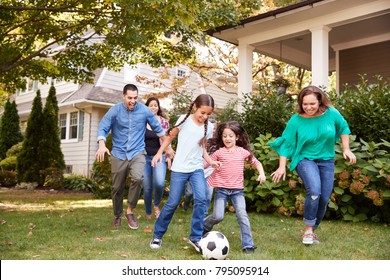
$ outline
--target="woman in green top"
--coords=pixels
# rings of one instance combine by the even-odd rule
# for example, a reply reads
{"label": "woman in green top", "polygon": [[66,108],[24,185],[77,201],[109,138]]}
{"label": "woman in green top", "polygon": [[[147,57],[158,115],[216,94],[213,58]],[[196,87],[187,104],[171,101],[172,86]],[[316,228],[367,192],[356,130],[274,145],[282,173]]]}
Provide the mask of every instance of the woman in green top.
{"label": "woman in green top", "polygon": [[333,188],[334,174],[334,169],[335,143],[341,138],[343,150],[343,155],[344,159],[348,159],[351,164],[356,164],[356,158],[349,148],[349,138],[350,130],[346,121],[343,117],[332,105],[332,104],[325,94],[317,87],[313,86],[309,86],[302,89],[298,96],[298,106],[296,112],[288,122],[282,136],[268,144],[280,154],[279,164],[279,168],[271,174],[273,182],[277,182],[281,179],[285,180],[287,159],[291,160],[290,168],[291,172],[295,169],[302,180],[306,190],[306,196],[304,204],[304,217],[305,231],[302,242],[305,244],[319,244],[318,236],[314,232],[318,227],[326,212],[327,205]]}

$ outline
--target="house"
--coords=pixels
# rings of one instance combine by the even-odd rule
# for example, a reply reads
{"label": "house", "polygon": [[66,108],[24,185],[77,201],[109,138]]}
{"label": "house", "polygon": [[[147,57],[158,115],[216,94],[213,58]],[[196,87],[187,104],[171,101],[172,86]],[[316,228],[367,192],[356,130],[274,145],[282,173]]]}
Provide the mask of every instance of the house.
{"label": "house", "polygon": [[345,84],[356,84],[360,79],[359,74],[366,73],[368,81],[378,74],[384,77],[390,77],[390,0],[308,0],[244,19],[237,25],[227,25],[206,31],[209,35],[238,46],[239,54],[238,94],[239,98],[246,92],[251,92],[251,74],[253,53],[257,52],[279,60],[312,71],[312,84],[327,87],[329,73],[336,72],[336,90],[342,90]]}
{"label": "house", "polygon": [[[231,87],[224,91],[217,87],[217,79],[214,84],[206,81],[186,66],[156,69],[144,64],[139,64],[134,67],[124,66],[119,73],[106,69],[100,69],[96,71],[93,83],[79,85],[71,82],[53,81],[56,91],[59,110],[59,123],[61,143],[61,147],[66,165],[66,173],[79,174],[89,177],[94,162],[97,149],[97,130],[99,122],[111,106],[122,101],[122,91],[125,84],[132,83],[138,86],[140,100],[146,94],[164,92],[169,91],[172,81],[172,77],[187,78],[181,89],[196,96],[202,93],[208,93],[214,97],[216,108],[223,108],[232,98],[236,98],[236,89]],[[38,89],[41,91],[43,105],[50,89],[50,84],[40,84],[36,81],[28,81],[27,89],[16,94],[15,98],[23,132],[26,126],[28,118],[31,111],[32,103]],[[138,77],[165,83],[161,86],[156,86],[156,83],[143,83],[139,81]],[[164,80],[160,77],[161,71],[169,71],[168,78]],[[163,107],[169,107],[169,98],[160,100]]]}

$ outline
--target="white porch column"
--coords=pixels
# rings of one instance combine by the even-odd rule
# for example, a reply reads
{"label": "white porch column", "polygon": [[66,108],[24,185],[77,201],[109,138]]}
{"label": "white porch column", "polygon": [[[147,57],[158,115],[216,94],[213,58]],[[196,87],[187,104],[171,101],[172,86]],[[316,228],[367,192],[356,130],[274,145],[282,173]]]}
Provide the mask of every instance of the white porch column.
{"label": "white porch column", "polygon": [[328,89],[328,85],[329,83],[328,79],[329,67],[329,31],[332,29],[326,26],[325,26],[321,26],[317,28],[310,29],[312,36],[311,42],[312,42],[311,52],[312,84],[318,86],[322,86]]}
{"label": "white porch column", "polygon": [[[238,90],[237,94],[239,99],[241,100],[244,94],[252,92],[252,76],[253,54],[253,50],[254,48],[246,44],[240,45],[239,43],[238,50]],[[241,112],[241,107],[237,109]]]}

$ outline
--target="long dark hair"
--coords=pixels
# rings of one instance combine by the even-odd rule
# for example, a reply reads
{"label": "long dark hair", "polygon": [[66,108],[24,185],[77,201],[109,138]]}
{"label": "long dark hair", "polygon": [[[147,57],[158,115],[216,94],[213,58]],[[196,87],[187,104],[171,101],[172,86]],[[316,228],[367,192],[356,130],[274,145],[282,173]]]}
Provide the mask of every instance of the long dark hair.
{"label": "long dark hair", "polygon": [[251,148],[250,143],[249,137],[246,131],[239,123],[239,122],[232,120],[233,121],[228,121],[220,124],[217,129],[215,141],[215,147],[218,149],[222,147],[224,147],[223,138],[223,132],[225,129],[229,129],[233,131],[237,137],[236,145],[241,147],[250,152],[250,156],[248,158],[249,162],[253,157],[253,153]]}
{"label": "long dark hair", "polygon": [[301,90],[298,96],[298,105],[296,111],[299,114],[303,114],[304,112],[302,105],[303,99],[303,97],[308,96],[306,95],[314,94],[319,102],[320,103],[319,107],[319,111],[320,113],[324,113],[328,108],[332,106],[332,103],[321,89],[315,86],[311,85],[306,87]]}
{"label": "long dark hair", "polygon": [[[168,130],[168,135],[172,129],[177,127],[179,126],[186,121],[186,120],[190,115],[195,104],[196,108],[200,108],[202,106],[209,106],[213,108],[214,110],[214,100],[211,95],[205,94],[201,94],[196,97],[196,98],[190,105],[184,118],[181,122],[176,125],[172,127]],[[208,127],[208,118],[204,123],[204,137],[200,140],[199,144],[201,145],[205,144],[206,140],[207,133]]]}
{"label": "long dark hair", "polygon": [[159,99],[155,97],[152,97],[148,98],[145,104],[146,106],[150,106],[149,105],[151,101],[156,101],[156,102],[158,106],[158,108],[157,115],[160,116],[164,117],[164,115],[160,105]]}

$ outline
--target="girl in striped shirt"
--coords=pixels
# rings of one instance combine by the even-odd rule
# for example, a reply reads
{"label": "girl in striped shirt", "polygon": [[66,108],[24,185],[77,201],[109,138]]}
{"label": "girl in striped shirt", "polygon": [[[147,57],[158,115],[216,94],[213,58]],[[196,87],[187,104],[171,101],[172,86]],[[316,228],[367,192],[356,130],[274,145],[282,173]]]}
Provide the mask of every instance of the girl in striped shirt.
{"label": "girl in striped shirt", "polygon": [[266,178],[262,165],[252,154],[248,135],[242,126],[236,121],[228,121],[218,126],[217,133],[216,144],[219,149],[211,155],[212,159],[221,163],[219,167],[211,174],[207,181],[208,185],[216,188],[216,193],[214,199],[214,206],[212,215],[207,216],[204,221],[204,234],[212,230],[213,226],[223,220],[227,201],[230,199],[233,205],[240,228],[242,245],[242,248],[245,253],[253,253],[256,247],[253,241],[249,219],[246,210],[246,204],[244,194],[244,167],[245,161],[251,163],[253,167],[257,169],[259,173],[257,180],[261,183],[265,182]]}

